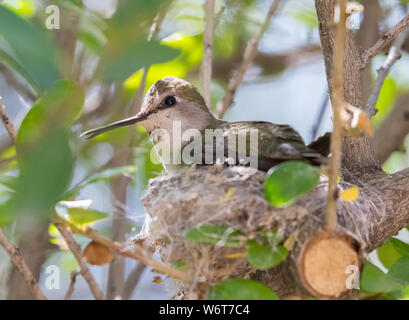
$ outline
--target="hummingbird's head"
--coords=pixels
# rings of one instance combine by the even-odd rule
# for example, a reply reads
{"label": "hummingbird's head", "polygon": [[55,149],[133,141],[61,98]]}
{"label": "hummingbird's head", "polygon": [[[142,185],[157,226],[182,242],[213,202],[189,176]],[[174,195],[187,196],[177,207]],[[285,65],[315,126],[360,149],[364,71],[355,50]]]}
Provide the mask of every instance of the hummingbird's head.
{"label": "hummingbird's head", "polygon": [[87,131],[80,135],[90,138],[112,129],[133,124],[138,123],[145,127],[149,134],[156,129],[164,129],[171,133],[173,127],[174,121],[180,121],[182,131],[189,129],[196,129],[200,131],[206,128],[214,119],[213,115],[209,111],[203,98],[193,85],[186,81],[175,77],[167,77],[158,81],[152,85],[146,94],[140,112],[134,116],[108,125],[103,127]]}

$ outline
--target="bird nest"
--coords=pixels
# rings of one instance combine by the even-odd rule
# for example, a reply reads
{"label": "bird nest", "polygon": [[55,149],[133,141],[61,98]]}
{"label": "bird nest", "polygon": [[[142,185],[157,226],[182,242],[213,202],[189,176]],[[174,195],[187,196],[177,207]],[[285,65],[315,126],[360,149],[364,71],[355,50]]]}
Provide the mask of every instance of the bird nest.
{"label": "bird nest", "polygon": [[[201,225],[222,225],[242,232],[248,238],[257,238],[261,229],[278,227],[277,219],[273,219],[273,208],[264,200],[263,187],[265,173],[260,171],[256,172],[243,167],[223,168],[217,165],[209,168],[190,168],[182,174],[176,177],[163,176],[152,180],[142,201],[145,206],[147,213],[142,231],[138,238],[143,240],[145,245],[150,247],[159,253],[163,262],[170,264],[181,262],[186,265],[194,280],[193,284],[182,284],[177,297],[187,299],[204,298],[210,287],[229,277],[253,278],[257,277],[257,271],[249,265],[246,257],[242,255],[243,248],[235,248],[227,247],[222,244],[211,245],[188,241],[185,237],[186,232]],[[295,210],[293,215],[286,215],[285,220],[296,220],[305,214],[305,210]]]}
{"label": "bird nest", "polygon": [[[232,167],[226,168],[216,165],[209,167],[188,168],[183,174],[174,177],[162,176],[151,180],[148,188],[142,200],[146,210],[145,222],[140,235],[134,240],[142,243],[159,254],[163,262],[171,265],[183,263],[186,267],[186,272],[194,279],[193,283],[181,283],[175,298],[184,299],[203,299],[208,294],[210,287],[227,278],[236,277],[258,280],[272,289],[280,296],[286,296],[294,293],[295,288],[302,287],[296,275],[298,257],[304,245],[324,225],[324,212],[327,189],[327,182],[322,180],[315,190],[300,199],[288,208],[274,208],[265,201],[263,188],[265,173],[260,171],[255,172],[244,167]],[[214,245],[188,241],[185,236],[188,231],[203,225],[216,225],[229,227],[244,234],[246,239],[259,238],[262,230],[276,229],[282,232],[285,238],[295,235],[295,244],[290,253],[291,258],[277,266],[264,271],[257,270],[250,265],[244,253],[244,248],[226,247],[221,242]],[[366,236],[365,221],[359,218],[363,213],[370,214],[374,207],[368,207],[366,200],[353,203],[340,203],[339,229],[361,244]]]}

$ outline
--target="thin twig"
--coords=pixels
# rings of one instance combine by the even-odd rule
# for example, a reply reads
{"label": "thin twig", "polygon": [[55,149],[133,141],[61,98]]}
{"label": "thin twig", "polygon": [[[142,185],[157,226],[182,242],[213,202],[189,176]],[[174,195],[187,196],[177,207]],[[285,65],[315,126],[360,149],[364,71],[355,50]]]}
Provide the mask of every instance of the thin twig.
{"label": "thin twig", "polygon": [[8,133],[13,144],[15,143],[16,139],[16,131],[14,126],[8,115],[4,106],[2,102],[2,97],[0,97],[0,116],[3,123]]}
{"label": "thin twig", "polygon": [[215,0],[205,0],[205,27],[203,39],[203,57],[201,69],[201,92],[204,99],[208,108],[211,109],[211,87],[212,71],[213,49],[214,23],[214,16]]}
{"label": "thin twig", "polygon": [[142,274],[146,268],[147,267],[143,264],[139,263],[138,264],[132,271],[129,275],[125,282],[124,291],[123,289],[122,299],[125,300],[129,300],[135,288],[139,282]]}
{"label": "thin twig", "polygon": [[226,8],[226,7],[224,4],[220,9],[216,16],[215,15],[214,24],[214,29],[216,29],[220,22],[224,12]]}
{"label": "thin twig", "polygon": [[334,70],[334,75],[332,85],[333,120],[333,133],[332,133],[330,150],[332,155],[331,156],[328,171],[328,190],[325,225],[326,231],[333,231],[336,229],[337,221],[337,210],[338,188],[337,183],[341,165],[342,141],[342,112],[344,104],[343,94],[344,84],[344,62],[346,35],[346,29],[345,25],[346,19],[346,0],[338,0],[340,11],[340,17],[337,28],[335,43]]}
{"label": "thin twig", "polygon": [[129,248],[122,244],[118,242],[113,241],[103,236],[91,228],[88,227],[84,229],[79,228],[74,224],[58,216],[53,217],[57,223],[63,224],[71,229],[72,233],[80,234],[89,238],[115,251],[119,254],[125,257],[131,258],[151,267],[159,272],[165,274],[174,279],[186,282],[191,282],[192,280],[187,274],[179,270],[175,269],[168,265],[162,263],[152,258],[152,255],[147,251],[141,247],[136,246],[132,249]]}
{"label": "thin twig", "polygon": [[228,85],[227,91],[222,101],[218,103],[218,117],[223,118],[228,108],[232,105],[235,93],[237,89],[243,80],[247,70],[253,61],[258,51],[258,46],[260,41],[268,27],[271,19],[275,13],[279,5],[280,1],[278,0],[274,0],[268,12],[262,27],[256,36],[249,41],[245,50],[243,58],[240,66],[235,74],[231,79]]}
{"label": "thin twig", "polygon": [[74,291],[75,284],[77,276],[81,273],[76,270],[75,270],[71,272],[70,279],[70,285],[64,298],[64,300],[70,300],[72,295]]}
{"label": "thin twig", "polygon": [[4,77],[8,85],[13,87],[19,94],[19,95],[24,96],[32,102],[36,100],[38,98],[36,94],[32,91],[28,85],[26,85],[19,80],[16,76],[14,72],[9,69],[6,65],[2,64],[0,64],[0,72]]}
{"label": "thin twig", "polygon": [[404,31],[397,37],[390,49],[387,57],[383,64],[377,71],[378,74],[373,86],[372,90],[365,107],[365,110],[369,118],[370,118],[376,114],[376,104],[378,100],[383,84],[392,67],[396,61],[400,59],[401,55],[400,50],[409,31]]}
{"label": "thin twig", "polygon": [[[137,92],[136,97],[133,103],[129,112],[131,116],[136,114],[140,109],[143,101],[144,91],[145,93],[147,75],[150,67],[145,67],[143,71],[142,79]],[[160,9],[153,22],[147,40],[150,41],[156,38],[160,31],[162,23],[166,16],[166,7],[160,8]],[[131,130],[134,131],[134,126],[132,126]]]}
{"label": "thin twig", "polygon": [[389,31],[385,34],[372,46],[363,53],[362,58],[362,63],[361,68],[365,68],[370,61],[374,57],[393,41],[402,31],[409,27],[409,14],[402,19]]}
{"label": "thin twig", "polygon": [[325,90],[325,94],[320,105],[317,117],[312,128],[311,133],[311,141],[312,141],[316,138],[318,130],[321,125],[325,111],[327,107],[329,100],[328,88]]}
{"label": "thin twig", "polygon": [[1,229],[0,230],[0,244],[6,251],[10,257],[11,260],[16,267],[22,275],[25,282],[30,289],[35,299],[40,300],[48,300],[44,294],[40,288],[37,281],[32,274],[29,268],[23,258],[19,250],[11,244]]}
{"label": "thin twig", "polygon": [[57,223],[56,226],[67,244],[69,249],[73,254],[77,261],[80,267],[82,276],[83,276],[96,300],[105,300],[105,296],[94,279],[87,265],[82,258],[81,247],[77,244],[68,228],[66,226]]}

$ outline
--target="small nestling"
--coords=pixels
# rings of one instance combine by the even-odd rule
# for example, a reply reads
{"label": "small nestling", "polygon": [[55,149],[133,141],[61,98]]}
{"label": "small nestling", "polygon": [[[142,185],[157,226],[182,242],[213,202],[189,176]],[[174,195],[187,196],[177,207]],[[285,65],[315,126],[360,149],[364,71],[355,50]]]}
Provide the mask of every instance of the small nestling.
{"label": "small nestling", "polygon": [[[174,131],[179,128],[182,133],[192,129],[200,135],[199,140],[194,140],[200,142],[200,157],[194,157],[194,164],[212,164],[218,161],[224,164],[243,164],[241,160],[244,153],[248,154],[251,149],[255,150],[256,162],[247,161],[246,165],[265,171],[281,162],[291,160],[301,160],[318,166],[326,161],[326,157],[306,145],[300,135],[289,125],[281,125],[263,121],[251,121],[229,122],[216,119],[207,107],[203,98],[193,85],[186,81],[175,77],[166,77],[153,84],[145,96],[140,112],[134,116],[105,126],[84,132],[81,136],[91,138],[112,129],[137,123],[143,126],[146,130],[154,144],[161,140],[161,135],[157,131],[166,131],[170,138],[170,153],[183,152],[196,136],[192,133],[190,139],[183,139],[179,144],[175,140],[177,135]],[[206,141],[204,136],[209,130],[222,134],[222,142]],[[162,161],[168,172],[174,168],[186,165],[182,159],[182,164],[171,163],[176,159],[172,156],[169,164]],[[248,133],[249,129],[258,133],[252,147]],[[245,135],[244,150],[240,146],[239,135]],[[222,143],[222,156],[219,152],[216,157],[216,151],[208,146],[217,148]],[[213,153],[208,159],[208,150]],[[189,151],[197,150],[190,146]],[[161,159],[165,158],[158,152]],[[179,123],[179,127],[174,124]],[[233,140],[228,140],[233,136]],[[234,140],[233,144],[229,143]]]}

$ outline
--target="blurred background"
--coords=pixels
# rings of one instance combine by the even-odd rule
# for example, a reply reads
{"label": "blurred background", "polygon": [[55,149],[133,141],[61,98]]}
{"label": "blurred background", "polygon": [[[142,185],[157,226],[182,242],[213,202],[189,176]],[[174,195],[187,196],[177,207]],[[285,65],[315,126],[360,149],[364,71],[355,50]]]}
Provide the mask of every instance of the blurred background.
{"label": "blurred background", "polygon": [[[141,97],[154,82],[166,76],[181,77],[200,87],[200,69],[203,52],[204,11],[202,0],[147,1],[81,0],[2,0],[0,8],[0,97],[13,123],[20,131],[14,148],[4,128],[0,125],[0,201],[0,226],[35,266],[41,287],[49,299],[63,299],[70,283],[70,273],[79,267],[53,226],[46,223],[46,212],[65,194],[64,200],[74,202],[74,208],[85,210],[88,223],[103,234],[117,241],[124,241],[138,233],[144,219],[144,209],[140,200],[149,179],[162,173],[162,168],[151,163],[149,155],[151,146],[143,127],[122,128],[85,142],[77,136],[85,130],[135,114],[140,106]],[[225,115],[226,120],[262,120],[292,125],[308,143],[331,129],[331,114],[324,66],[319,45],[318,25],[313,0],[288,0],[282,2],[260,44],[258,53],[235,97],[235,102]],[[272,0],[217,0],[215,10],[216,21],[211,96],[213,110],[224,95],[228,82],[241,60],[247,43],[259,30]],[[109,265],[89,266],[97,282],[109,298],[150,299],[167,299],[174,294],[174,283],[139,265],[134,261],[119,258]],[[408,4],[405,0],[366,0],[361,2],[365,7],[355,31],[363,47],[368,46],[405,16]],[[403,49],[403,55],[386,80],[377,106],[379,111],[372,120],[376,130],[398,102],[409,103],[409,53]],[[29,295],[17,273],[10,266],[8,256],[0,249],[0,299],[25,298]],[[393,153],[382,165],[387,172],[395,172],[409,166],[409,140],[407,136],[401,149]],[[78,277],[72,299],[93,299],[89,289],[82,277]],[[58,266],[60,274],[59,288],[47,289],[46,280],[53,265]],[[372,29],[373,36],[360,35],[367,13],[379,30]],[[386,56],[382,55],[374,59],[368,75],[373,78]],[[375,252],[369,258],[383,270],[387,268]],[[61,203],[56,209],[74,218],[75,213]],[[89,242],[89,238],[74,236],[83,249]],[[49,5],[57,6],[60,18],[59,24],[52,18],[56,8]],[[409,240],[406,229],[397,238]]]}

